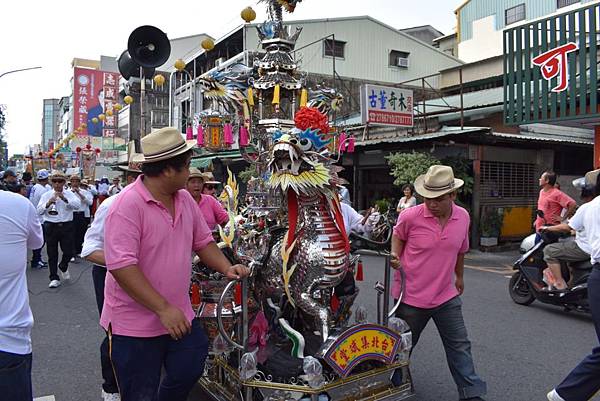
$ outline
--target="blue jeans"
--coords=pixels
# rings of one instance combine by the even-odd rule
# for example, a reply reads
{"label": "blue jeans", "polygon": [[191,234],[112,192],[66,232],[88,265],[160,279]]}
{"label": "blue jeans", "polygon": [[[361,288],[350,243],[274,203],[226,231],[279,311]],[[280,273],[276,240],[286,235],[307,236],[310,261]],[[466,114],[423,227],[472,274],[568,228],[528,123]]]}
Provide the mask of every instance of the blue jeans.
{"label": "blue jeans", "polygon": [[[600,389],[600,346],[593,349],[591,354],[586,357],[576,366],[556,389],[559,395],[566,401],[586,401],[592,398]],[[588,280],[588,290],[589,302],[596,333],[600,344],[600,265],[596,264]]]}
{"label": "blue jeans", "polygon": [[16,354],[0,351],[0,397],[2,400],[19,401],[32,401],[33,398],[31,377],[32,357],[31,353],[24,355]]}
{"label": "blue jeans", "polygon": [[[166,335],[156,337],[144,338],[113,335],[111,343],[111,358],[114,367],[122,401],[186,401],[191,390],[204,371],[204,364],[208,350],[208,340],[199,321],[195,319],[192,323],[191,333],[177,341]],[[165,374],[161,382],[161,370],[164,366]]]}
{"label": "blue jeans", "polygon": [[440,335],[445,350],[447,362],[452,376],[457,386],[460,400],[485,395],[487,390],[486,383],[476,374],[471,353],[471,345],[464,322],[462,312],[462,300],[458,296],[435,308],[429,309],[418,308],[405,304],[401,304],[397,311],[397,316],[405,320],[411,328],[413,349],[418,342],[420,335],[430,319],[434,321]]}

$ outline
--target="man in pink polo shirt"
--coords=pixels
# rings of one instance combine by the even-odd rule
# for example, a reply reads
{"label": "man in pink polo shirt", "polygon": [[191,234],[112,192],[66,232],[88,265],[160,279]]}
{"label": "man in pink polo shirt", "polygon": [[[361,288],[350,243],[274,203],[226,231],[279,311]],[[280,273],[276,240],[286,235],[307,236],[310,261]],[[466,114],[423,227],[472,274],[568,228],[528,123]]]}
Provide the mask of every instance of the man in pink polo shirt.
{"label": "man in pink polo shirt", "polygon": [[[459,296],[463,293],[464,287],[463,275],[464,265],[464,254],[469,250],[469,216],[465,209],[455,205],[456,191],[465,182],[455,178],[451,167],[436,165],[429,168],[426,174],[419,176],[415,181],[416,192],[424,198],[424,204],[407,209],[399,216],[392,239],[392,267],[397,268],[402,267],[406,274],[406,286],[403,300],[396,314],[408,323],[412,331],[413,347],[417,344],[421,333],[430,319],[434,320],[444,346],[450,371],[457,386],[460,400],[482,400],[486,392],[486,385],[475,372],[471,351],[471,347],[462,315],[462,302]],[[396,270],[392,290],[393,298],[400,298],[400,274]]]}
{"label": "man in pink polo shirt", "polygon": [[[143,156],[142,175],[113,203],[106,218],[104,251],[108,272],[105,288],[105,298],[100,323],[111,335],[111,356],[122,401],[185,401],[203,371],[208,347],[207,339],[194,315],[188,294],[191,271],[190,255],[193,251],[210,267],[233,280],[248,274],[247,267],[240,265],[232,266],[213,241],[211,234],[194,200],[185,189],[194,141],[184,141],[177,129],[169,127],[151,133],[142,139]],[[165,374],[161,382],[161,371],[164,367]]]}

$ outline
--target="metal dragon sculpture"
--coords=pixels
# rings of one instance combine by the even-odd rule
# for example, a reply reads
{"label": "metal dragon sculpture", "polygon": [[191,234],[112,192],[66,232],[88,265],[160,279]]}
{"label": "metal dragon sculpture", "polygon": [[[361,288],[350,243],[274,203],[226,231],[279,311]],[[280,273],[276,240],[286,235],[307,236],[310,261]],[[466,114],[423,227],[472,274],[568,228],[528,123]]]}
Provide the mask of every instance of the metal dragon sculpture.
{"label": "metal dragon sculpture", "polygon": [[260,0],[262,3],[267,3],[268,9],[268,13],[270,20],[276,23],[281,23],[283,20],[283,9],[289,13],[293,13],[297,4],[303,0]]}

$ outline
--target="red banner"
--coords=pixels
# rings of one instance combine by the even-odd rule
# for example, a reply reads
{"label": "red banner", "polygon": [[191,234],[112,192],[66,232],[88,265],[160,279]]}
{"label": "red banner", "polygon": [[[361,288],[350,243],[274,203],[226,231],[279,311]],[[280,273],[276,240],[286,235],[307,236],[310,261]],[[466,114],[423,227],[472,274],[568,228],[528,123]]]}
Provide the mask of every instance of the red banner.
{"label": "red banner", "polygon": [[[84,122],[88,126],[78,135],[83,136],[87,135],[97,137],[115,137],[117,133],[117,125],[118,123],[116,113],[112,116],[106,115],[107,111],[112,111],[114,104],[118,103],[119,93],[119,73],[111,72],[75,67],[74,70],[74,89],[73,93],[74,115],[74,128],[80,127]],[[102,113],[105,117],[103,122],[99,117]],[[95,118],[98,122],[93,122]]]}

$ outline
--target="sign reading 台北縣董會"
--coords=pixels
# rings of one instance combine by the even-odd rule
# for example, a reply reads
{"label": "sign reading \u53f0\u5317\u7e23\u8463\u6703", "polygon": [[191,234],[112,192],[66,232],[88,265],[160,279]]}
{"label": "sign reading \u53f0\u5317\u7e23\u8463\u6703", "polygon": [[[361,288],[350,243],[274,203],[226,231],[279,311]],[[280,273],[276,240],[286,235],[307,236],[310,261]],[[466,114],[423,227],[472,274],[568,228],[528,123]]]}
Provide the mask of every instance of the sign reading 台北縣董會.
{"label": "sign reading \u53f0\u5317\u7e23\u8463\u6703", "polygon": [[392,126],[409,127],[413,127],[413,91],[407,89],[366,84],[361,87],[361,108],[362,122],[366,124]]}

